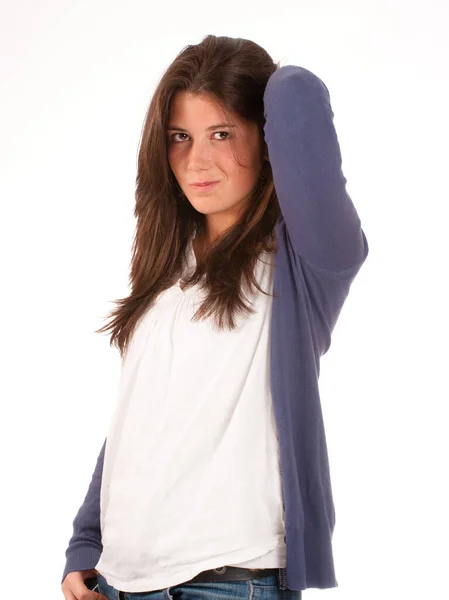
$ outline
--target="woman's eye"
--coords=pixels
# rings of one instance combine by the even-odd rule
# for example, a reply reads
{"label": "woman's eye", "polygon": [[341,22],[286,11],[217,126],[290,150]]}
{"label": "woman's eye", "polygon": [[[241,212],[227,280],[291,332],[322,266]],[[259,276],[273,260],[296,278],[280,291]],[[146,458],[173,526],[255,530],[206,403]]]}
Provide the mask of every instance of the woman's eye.
{"label": "woman's eye", "polygon": [[176,136],[181,135],[182,137],[182,135],[186,136],[188,134],[182,133],[176,133],[172,135],[171,138],[173,141],[175,137]]}
{"label": "woman's eye", "polygon": [[[230,134],[228,133],[230,132],[223,131],[219,132],[214,132],[217,134],[225,134],[227,137],[223,139],[229,139],[228,138]],[[220,138],[222,139],[224,138],[222,138]]]}

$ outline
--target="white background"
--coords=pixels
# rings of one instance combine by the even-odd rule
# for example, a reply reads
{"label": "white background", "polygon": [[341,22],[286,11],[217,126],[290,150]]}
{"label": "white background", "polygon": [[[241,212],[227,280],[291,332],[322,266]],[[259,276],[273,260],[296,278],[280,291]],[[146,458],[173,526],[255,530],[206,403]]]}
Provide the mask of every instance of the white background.
{"label": "white background", "polygon": [[449,599],[447,403],[448,227],[448,3],[434,0],[423,3],[400,1],[369,2],[318,0],[306,2],[169,2],[94,0],[60,1],[2,0],[0,17],[1,313],[2,343],[1,406],[1,598],[63,599],[60,583],[74,517],[85,495],[116,399],[120,362],[106,335],[94,334],[117,298],[127,296],[138,142],[146,110],[160,75],[186,44],[199,43],[207,33],[252,39],[267,49],[275,61],[303,66],[317,74],[329,87],[348,185],[370,245],[370,254],[354,283],[333,335],[331,350],[322,359],[320,386],[327,436],[336,513],[334,551],[338,588],[304,591],[303,598],[346,600]]}

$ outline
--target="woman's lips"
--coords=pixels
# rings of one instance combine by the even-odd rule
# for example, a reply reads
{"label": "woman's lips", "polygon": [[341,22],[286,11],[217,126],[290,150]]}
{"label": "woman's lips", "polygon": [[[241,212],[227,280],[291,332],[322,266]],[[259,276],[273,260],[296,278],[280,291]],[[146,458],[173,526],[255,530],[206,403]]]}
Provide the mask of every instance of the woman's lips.
{"label": "woman's lips", "polygon": [[204,192],[209,190],[213,188],[218,182],[217,180],[217,182],[213,182],[206,184],[199,185],[195,185],[191,184],[191,187],[195,190],[199,192]]}

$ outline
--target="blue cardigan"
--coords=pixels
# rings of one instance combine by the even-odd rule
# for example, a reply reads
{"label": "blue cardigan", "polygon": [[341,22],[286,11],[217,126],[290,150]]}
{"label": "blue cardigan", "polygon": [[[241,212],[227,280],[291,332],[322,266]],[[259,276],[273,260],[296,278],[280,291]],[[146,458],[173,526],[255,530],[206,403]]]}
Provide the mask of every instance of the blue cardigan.
{"label": "blue cardigan", "polygon": [[[292,590],[337,587],[332,548],[335,515],[324,426],[318,384],[321,357],[330,347],[331,335],[352,283],[368,254],[368,244],[356,210],[345,188],[346,181],[341,168],[341,156],[327,87],[316,75],[304,68],[287,64],[274,72],[267,83],[264,95],[265,120],[264,133],[282,215],[275,226],[278,247],[275,258],[274,291],[270,345],[271,385],[273,408],[278,430],[285,516],[287,562],[284,574],[287,587]],[[84,501],[73,522],[73,532],[67,551],[63,580],[68,572],[95,568],[102,551],[100,523],[100,492],[105,446],[105,439]]]}

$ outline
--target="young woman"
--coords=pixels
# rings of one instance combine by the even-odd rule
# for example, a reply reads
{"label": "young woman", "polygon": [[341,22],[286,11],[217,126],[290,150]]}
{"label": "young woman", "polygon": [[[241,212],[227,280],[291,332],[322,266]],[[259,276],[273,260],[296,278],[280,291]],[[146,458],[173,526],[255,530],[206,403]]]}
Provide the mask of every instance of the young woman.
{"label": "young woman", "polygon": [[107,328],[123,359],[118,402],[85,499],[73,523],[74,531],[67,550],[62,589],[66,600],[196,598],[300,598],[302,589],[337,587],[332,552],[335,514],[318,384],[321,357],[330,347],[332,332],[353,281],[368,254],[368,245],[356,210],[346,190],[328,89],[318,77],[303,67],[274,63],[265,50],[249,40],[208,36],[199,44],[185,47],[163,75],[154,94],[145,121],[139,153],[135,213],[137,220],[131,267],[131,294],[118,303]]}

